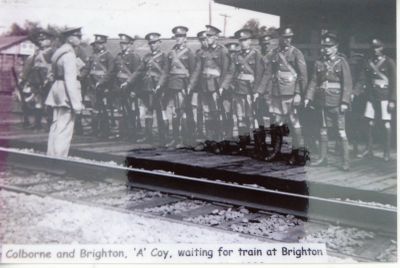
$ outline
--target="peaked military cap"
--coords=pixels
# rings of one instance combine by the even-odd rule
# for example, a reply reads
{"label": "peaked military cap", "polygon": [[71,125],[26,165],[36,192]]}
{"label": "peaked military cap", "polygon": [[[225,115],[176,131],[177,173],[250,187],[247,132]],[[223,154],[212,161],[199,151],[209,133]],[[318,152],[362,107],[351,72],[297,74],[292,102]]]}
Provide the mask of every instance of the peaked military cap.
{"label": "peaked military cap", "polygon": [[277,39],[279,37],[279,33],[278,33],[277,29],[273,28],[270,29],[269,28],[265,34],[261,35],[259,39],[260,43],[266,43],[270,41],[272,39]]}
{"label": "peaked military cap", "polygon": [[252,31],[248,29],[242,29],[237,31],[236,31],[234,35],[236,39],[242,40],[251,39],[253,35]]}
{"label": "peaked military cap", "polygon": [[81,29],[83,27],[77,27],[73,28],[68,28],[62,31],[61,34],[62,35],[65,37],[72,36],[76,36],[80,37],[82,36]]}
{"label": "peaked military cap", "polygon": [[372,39],[371,43],[371,47],[376,48],[383,47],[384,45],[384,43],[379,39],[375,38],[373,39]]}
{"label": "peaked military cap", "polygon": [[197,35],[198,39],[202,40],[206,39],[207,35],[207,32],[205,31],[201,31],[197,33]]}
{"label": "peaked military cap", "polygon": [[105,43],[107,42],[108,36],[99,34],[97,34],[93,35],[95,36],[95,42],[98,43]]}
{"label": "peaked military cap", "polygon": [[187,33],[189,29],[187,27],[183,26],[177,26],[173,28],[172,31],[175,36],[186,36]]}
{"label": "peaked military cap", "polygon": [[292,28],[288,27],[286,27],[282,29],[281,32],[281,36],[284,37],[290,37],[294,36],[294,32],[293,32]]}
{"label": "peaked military cap", "polygon": [[145,38],[149,43],[151,42],[155,42],[160,40],[160,38],[161,34],[153,32],[152,33],[148,33],[145,37]]}
{"label": "peaked military cap", "polygon": [[334,46],[338,44],[337,37],[337,35],[335,33],[329,32],[322,36],[321,43],[322,46]]}
{"label": "peaked military cap", "polygon": [[206,34],[209,36],[213,36],[218,35],[221,31],[217,28],[211,25],[207,25],[205,26],[206,28]]}
{"label": "peaked military cap", "polygon": [[240,44],[237,42],[228,42],[230,43],[226,43],[225,46],[230,52],[235,52],[240,50]]}
{"label": "peaked military cap", "polygon": [[126,34],[121,33],[119,34],[120,42],[121,43],[129,43],[134,41],[135,39],[132,37]]}
{"label": "peaked military cap", "polygon": [[54,35],[49,32],[42,29],[41,29],[35,34],[34,38],[37,40],[43,40],[54,37]]}

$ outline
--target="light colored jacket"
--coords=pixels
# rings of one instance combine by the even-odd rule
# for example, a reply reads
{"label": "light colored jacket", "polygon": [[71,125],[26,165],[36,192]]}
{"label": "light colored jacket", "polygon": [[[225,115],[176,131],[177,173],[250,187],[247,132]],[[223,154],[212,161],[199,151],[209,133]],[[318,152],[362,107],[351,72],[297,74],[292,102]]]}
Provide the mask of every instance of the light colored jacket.
{"label": "light colored jacket", "polygon": [[76,55],[73,47],[69,44],[64,44],[59,48],[57,49],[52,57],[53,71],[55,81],[51,88],[45,104],[52,107],[65,107],[73,109],[76,112],[80,112],[83,108],[80,83],[77,79],[78,72]]}

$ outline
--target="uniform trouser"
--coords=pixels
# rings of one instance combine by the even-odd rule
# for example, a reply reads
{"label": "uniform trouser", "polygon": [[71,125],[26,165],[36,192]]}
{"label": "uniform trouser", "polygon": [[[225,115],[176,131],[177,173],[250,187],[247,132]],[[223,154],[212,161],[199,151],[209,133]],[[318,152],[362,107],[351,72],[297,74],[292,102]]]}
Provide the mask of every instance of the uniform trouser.
{"label": "uniform trouser", "polygon": [[220,104],[220,98],[217,92],[213,92],[207,91],[209,92],[203,92],[202,105],[205,124],[207,138],[215,140],[219,140],[221,137],[221,112],[222,108]]}
{"label": "uniform trouser", "polygon": [[48,141],[47,155],[54,156],[61,156],[65,157],[68,156],[70,146],[73,134],[74,128],[75,115],[70,108],[62,107],[53,107],[53,120],[50,129]]}
{"label": "uniform trouser", "polygon": [[[165,126],[162,113],[163,107],[161,95],[157,94],[155,94],[152,92],[141,92],[139,98],[141,99],[143,106],[143,115],[145,119],[145,124],[147,129],[152,128],[152,124],[154,120],[154,111],[156,114],[157,123],[158,129],[158,133],[160,137],[160,139],[164,139],[165,131]],[[151,126],[148,125],[151,124]]]}
{"label": "uniform trouser", "polygon": [[193,92],[191,95],[191,100],[192,116],[196,131],[196,135],[201,136],[204,134],[203,128],[204,128],[203,112],[202,105],[202,96],[201,92]]}
{"label": "uniform trouser", "polygon": [[249,134],[251,130],[251,126],[252,112],[253,107],[252,106],[251,100],[249,100],[250,96],[250,95],[234,93],[233,98],[233,110],[235,115],[237,119],[237,124],[239,135],[242,135]]}

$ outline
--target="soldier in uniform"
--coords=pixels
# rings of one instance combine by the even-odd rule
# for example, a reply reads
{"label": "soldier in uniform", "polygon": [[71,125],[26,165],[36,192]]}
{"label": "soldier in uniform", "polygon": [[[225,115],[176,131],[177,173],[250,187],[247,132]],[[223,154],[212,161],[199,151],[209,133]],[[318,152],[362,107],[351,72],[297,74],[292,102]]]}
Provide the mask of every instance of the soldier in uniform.
{"label": "soldier in uniform", "polygon": [[162,90],[166,80],[166,67],[168,58],[166,54],[161,51],[161,42],[159,33],[148,33],[145,37],[152,51],[144,56],[140,65],[138,68],[121,87],[131,87],[140,77],[142,81],[142,85],[139,90],[136,91],[139,97],[143,102],[145,110],[144,112],[145,124],[145,137],[137,142],[146,142],[153,143],[153,138],[152,130],[153,128],[153,115],[156,111],[157,119],[158,133],[160,137],[160,142],[164,142],[166,133],[165,124],[161,112],[163,108],[161,103],[162,99]]}
{"label": "soldier in uniform", "polygon": [[250,47],[252,35],[252,31],[247,29],[243,29],[235,32],[235,36],[239,41],[241,50],[237,54],[233,63],[234,69],[235,70],[233,82],[234,84],[233,105],[237,121],[239,136],[249,134],[251,131],[251,125],[255,129],[256,127],[255,104],[258,99],[264,92],[265,88],[260,87],[261,85],[261,81],[264,69],[262,57],[260,52]]}
{"label": "soldier in uniform", "polygon": [[307,84],[307,69],[305,60],[302,52],[291,44],[294,34],[292,28],[283,28],[280,36],[279,45],[275,51],[271,61],[272,83],[270,112],[274,115],[275,124],[282,125],[288,118],[291,124],[293,141],[292,145],[294,150],[297,147],[304,147],[304,144],[298,110],[300,104]]}
{"label": "soldier in uniform", "polygon": [[372,57],[367,60],[361,73],[359,82],[358,82],[356,87],[363,89],[366,93],[367,99],[364,116],[368,121],[368,126],[367,147],[365,151],[359,155],[359,157],[372,156],[373,154],[373,128],[379,119],[383,121],[385,131],[384,142],[384,153],[383,157],[384,161],[389,161],[392,135],[392,127],[391,125],[392,115],[395,111],[396,101],[396,67],[394,61],[383,53],[384,48],[384,44],[380,39],[374,38],[371,43]]}
{"label": "soldier in uniform", "polygon": [[345,113],[349,108],[351,102],[352,86],[352,78],[349,66],[345,58],[338,55],[337,48],[338,45],[336,35],[328,33],[322,37],[323,55],[322,59],[316,61],[309,86],[306,95],[305,106],[307,107],[312,100],[315,106],[322,116],[322,123],[320,131],[320,157],[317,161],[312,163],[313,166],[327,165],[328,137],[328,129],[333,130],[342,143],[343,162],[342,169],[348,172],[349,168],[349,156],[348,141],[345,129]]}
{"label": "soldier in uniform", "polygon": [[221,112],[220,93],[229,87],[230,80],[232,75],[229,64],[230,62],[227,49],[223,46],[217,43],[218,35],[221,31],[217,28],[210,25],[206,25],[207,44],[209,48],[199,51],[195,69],[190,81],[188,88],[188,92],[192,92],[190,91],[197,86],[201,90],[203,111],[205,122],[205,126],[208,138],[215,140],[219,140],[221,137]]}
{"label": "soldier in uniform", "polygon": [[[90,86],[90,92],[87,93],[91,95],[92,100],[91,101],[94,108],[94,116],[92,119],[92,132],[102,137],[109,137],[110,135],[110,116],[107,110],[109,109],[111,113],[113,112],[112,101],[112,95],[111,90],[113,77],[114,65],[115,62],[110,52],[105,47],[108,37],[104,35],[96,34],[94,43],[93,44],[93,54],[88,62],[89,66]],[[113,121],[112,117],[111,121]]]}
{"label": "soldier in uniform", "polygon": [[[229,89],[223,91],[222,96],[221,94],[222,99],[223,109],[224,114],[223,119],[223,126],[224,138],[230,138],[238,131],[234,129],[235,126],[233,114],[233,96],[235,89],[234,84],[230,83]],[[230,67],[236,60],[237,56],[240,51],[240,44],[237,42],[230,42],[224,45],[228,48],[230,63]]]}
{"label": "soldier in uniform", "polygon": [[[24,107],[24,124],[25,126],[29,125],[29,113],[28,108],[34,116],[34,122],[33,129],[37,130],[42,129],[42,119],[45,112],[44,102],[50,89],[52,81],[51,64],[51,55],[55,52],[52,43],[54,36],[48,32],[41,29],[33,37],[34,41],[38,46],[38,48],[33,55],[28,58],[24,66],[20,84],[23,88],[24,98],[25,107]],[[47,119],[49,126],[51,123],[51,115],[48,110]]]}
{"label": "soldier in uniform", "polygon": [[121,88],[121,85],[125,83],[130,76],[137,70],[141,62],[140,56],[133,50],[133,46],[134,38],[125,34],[119,34],[121,51],[118,54],[115,59],[115,88],[116,86],[115,95],[119,98],[117,102],[122,114],[122,120],[119,127],[120,135],[124,138],[135,139],[137,134],[137,126],[139,119],[139,110],[138,99],[135,92],[132,88]]}
{"label": "soldier in uniform", "polygon": [[[196,126],[196,137],[202,141],[205,137],[204,132],[204,122],[202,105],[202,101],[203,95],[201,94],[201,90],[199,86],[197,86],[192,89],[192,101],[191,105],[193,110],[193,115]],[[200,31],[197,35],[198,40],[200,41],[201,47],[197,50],[195,54],[196,56],[196,62],[200,60],[200,55],[206,51],[208,47],[206,31]]]}
{"label": "soldier in uniform", "polygon": [[167,100],[167,114],[169,123],[172,124],[173,134],[173,140],[166,146],[172,146],[183,147],[182,141],[186,144],[191,144],[194,139],[193,135],[195,130],[194,121],[191,106],[191,101],[189,93],[187,90],[190,78],[194,70],[195,64],[195,55],[186,45],[186,35],[188,31],[188,28],[184,26],[177,26],[172,29],[172,31],[177,42],[168,54],[168,59],[166,67],[168,77],[166,83],[165,96]]}
{"label": "soldier in uniform", "polygon": [[83,109],[82,98],[79,81],[77,80],[78,72],[76,57],[74,48],[80,44],[81,36],[81,28],[72,28],[61,32],[64,39],[64,44],[59,47],[51,57],[54,78],[54,82],[50,90],[47,98],[45,104],[53,108],[53,119],[49,134],[47,154],[51,156],[60,156],[67,157],[74,130],[75,115],[80,113]]}
{"label": "soldier in uniform", "polygon": [[260,89],[264,89],[264,94],[260,95],[256,104],[256,110],[255,112],[259,125],[269,126],[271,123],[271,116],[269,112],[269,108],[271,105],[271,88],[272,74],[271,65],[272,59],[274,55],[274,51],[278,48],[279,42],[279,35],[276,29],[271,29],[266,33],[259,38],[259,42],[263,59],[264,70],[263,77],[261,82]]}

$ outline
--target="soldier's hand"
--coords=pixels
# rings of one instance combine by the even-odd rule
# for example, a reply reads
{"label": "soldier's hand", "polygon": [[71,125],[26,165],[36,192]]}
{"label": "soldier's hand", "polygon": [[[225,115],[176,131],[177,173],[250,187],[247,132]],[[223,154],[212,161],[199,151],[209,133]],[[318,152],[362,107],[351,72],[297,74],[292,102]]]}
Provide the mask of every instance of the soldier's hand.
{"label": "soldier's hand", "polygon": [[310,104],[310,100],[309,99],[305,99],[304,103],[304,107],[307,108],[309,108]]}
{"label": "soldier's hand", "polygon": [[222,95],[224,90],[224,88],[219,88],[218,91],[220,95]]}
{"label": "soldier's hand", "polygon": [[247,94],[246,97],[247,102],[250,104],[252,103],[251,96],[250,94]]}
{"label": "soldier's hand", "polygon": [[254,101],[257,100],[258,96],[259,98],[259,93],[255,93],[254,95],[253,93],[253,99]]}
{"label": "soldier's hand", "polygon": [[295,94],[293,101],[293,105],[295,106],[299,106],[301,102],[301,96],[299,94]]}
{"label": "soldier's hand", "polygon": [[189,85],[186,90],[187,93],[190,94],[192,89],[191,88]]}
{"label": "soldier's hand", "polygon": [[136,93],[134,92],[130,92],[130,96],[131,98],[135,98],[136,97]]}
{"label": "soldier's hand", "polygon": [[353,94],[351,94],[351,102],[355,101],[354,100],[355,95]]}
{"label": "soldier's hand", "polygon": [[391,100],[388,104],[388,108],[387,109],[389,113],[393,112],[395,109],[395,103],[392,101]]}
{"label": "soldier's hand", "polygon": [[341,104],[340,107],[340,111],[341,113],[345,113],[348,109],[348,105],[346,104]]}

